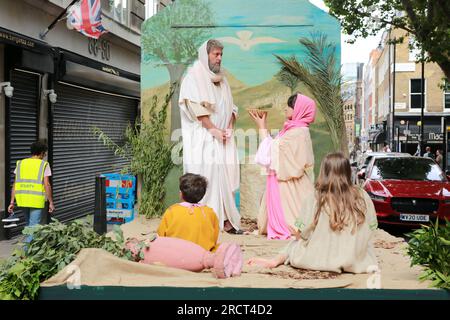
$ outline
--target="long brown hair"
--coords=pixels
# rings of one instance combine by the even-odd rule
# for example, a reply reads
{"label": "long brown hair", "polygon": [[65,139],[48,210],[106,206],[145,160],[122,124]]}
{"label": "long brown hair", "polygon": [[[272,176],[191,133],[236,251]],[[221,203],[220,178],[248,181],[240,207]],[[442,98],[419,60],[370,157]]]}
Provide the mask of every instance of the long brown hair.
{"label": "long brown hair", "polygon": [[328,154],[322,161],[319,176],[316,183],[317,210],[316,210],[312,226],[313,230],[318,222],[321,211],[323,210],[328,213],[330,222],[330,228],[334,231],[341,231],[346,227],[352,227],[352,233],[356,232],[357,227],[365,221],[365,215],[366,207],[364,199],[357,187],[351,182],[351,169],[349,161],[341,152]]}

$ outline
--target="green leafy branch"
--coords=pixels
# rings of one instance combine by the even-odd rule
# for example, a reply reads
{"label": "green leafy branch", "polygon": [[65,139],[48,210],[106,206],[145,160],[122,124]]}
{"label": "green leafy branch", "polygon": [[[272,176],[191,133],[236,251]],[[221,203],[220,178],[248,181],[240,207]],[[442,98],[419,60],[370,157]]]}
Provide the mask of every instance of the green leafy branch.
{"label": "green leafy branch", "polygon": [[416,230],[406,235],[411,238],[408,243],[407,253],[411,258],[411,266],[416,265],[420,265],[424,267],[424,272],[420,275],[419,280],[423,281],[428,280],[432,281],[431,286],[434,287],[446,289],[450,289],[450,221],[446,220],[445,225],[439,225],[439,220],[437,219],[435,223],[429,226],[424,224],[421,229]]}
{"label": "green leafy branch", "polygon": [[84,248],[101,248],[119,257],[131,260],[131,253],[123,246],[123,235],[120,229],[115,231],[122,242],[115,241],[105,235],[99,235],[93,231],[92,224],[86,221],[76,220],[65,225],[53,218],[51,223],[46,225],[38,225],[31,227],[26,227],[23,232],[26,236],[30,234],[33,238],[29,244],[21,243],[9,259],[0,268],[0,300],[12,300],[19,299],[28,300],[37,299],[40,283],[55,275],[75,259],[79,251]]}

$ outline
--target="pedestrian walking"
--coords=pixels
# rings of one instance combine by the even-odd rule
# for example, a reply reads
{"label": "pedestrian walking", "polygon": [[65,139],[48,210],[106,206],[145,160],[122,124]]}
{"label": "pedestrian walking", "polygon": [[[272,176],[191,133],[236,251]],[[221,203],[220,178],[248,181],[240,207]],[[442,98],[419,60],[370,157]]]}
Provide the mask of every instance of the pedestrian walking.
{"label": "pedestrian walking", "polygon": [[[46,144],[38,141],[31,144],[31,157],[17,161],[15,172],[14,170],[15,178],[11,193],[11,201],[8,209],[9,217],[1,221],[5,223],[12,223],[4,226],[6,228],[17,226],[14,222],[20,220],[14,216],[15,202],[16,199],[17,205],[24,213],[26,221],[26,226],[32,226],[40,223],[42,215],[45,206],[46,196],[49,202],[49,213],[53,213],[55,209],[52,196],[52,190],[49,179],[52,174],[49,163],[43,159],[46,155],[48,149]],[[24,242],[29,242],[33,239],[29,235]]]}
{"label": "pedestrian walking", "polygon": [[434,156],[432,152],[431,153],[431,149],[428,145],[426,148],[426,151],[424,155],[423,156],[423,157],[427,157],[433,159],[434,159]]}
{"label": "pedestrian walking", "polygon": [[443,165],[443,157],[442,153],[443,153],[441,149],[438,149],[436,152],[436,158],[435,160],[438,165],[443,169],[444,168]]}

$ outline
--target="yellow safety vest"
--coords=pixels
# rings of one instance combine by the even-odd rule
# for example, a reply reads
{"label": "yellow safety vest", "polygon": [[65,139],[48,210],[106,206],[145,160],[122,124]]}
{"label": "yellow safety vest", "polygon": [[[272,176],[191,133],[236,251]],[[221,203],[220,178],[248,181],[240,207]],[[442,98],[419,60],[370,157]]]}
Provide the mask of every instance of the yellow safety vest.
{"label": "yellow safety vest", "polygon": [[29,158],[17,161],[15,185],[15,198],[19,207],[40,208],[44,208],[45,204],[44,172],[48,163],[40,159],[35,159]]}

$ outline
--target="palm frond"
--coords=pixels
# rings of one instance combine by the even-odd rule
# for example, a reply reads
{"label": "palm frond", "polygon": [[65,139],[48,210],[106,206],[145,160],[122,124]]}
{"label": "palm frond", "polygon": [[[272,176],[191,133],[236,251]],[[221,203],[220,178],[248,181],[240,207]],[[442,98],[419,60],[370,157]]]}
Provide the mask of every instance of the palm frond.
{"label": "palm frond", "polygon": [[307,87],[313,95],[330,131],[334,148],[348,154],[347,141],[345,130],[343,110],[343,102],[341,96],[341,84],[342,78],[340,72],[340,68],[337,67],[335,55],[336,51],[336,46],[332,43],[328,42],[326,35],[319,33],[313,33],[310,38],[301,38],[299,41],[308,54],[307,59],[303,62],[299,62],[295,56],[287,58],[275,55],[281,65],[281,72],[288,73],[294,76]]}

